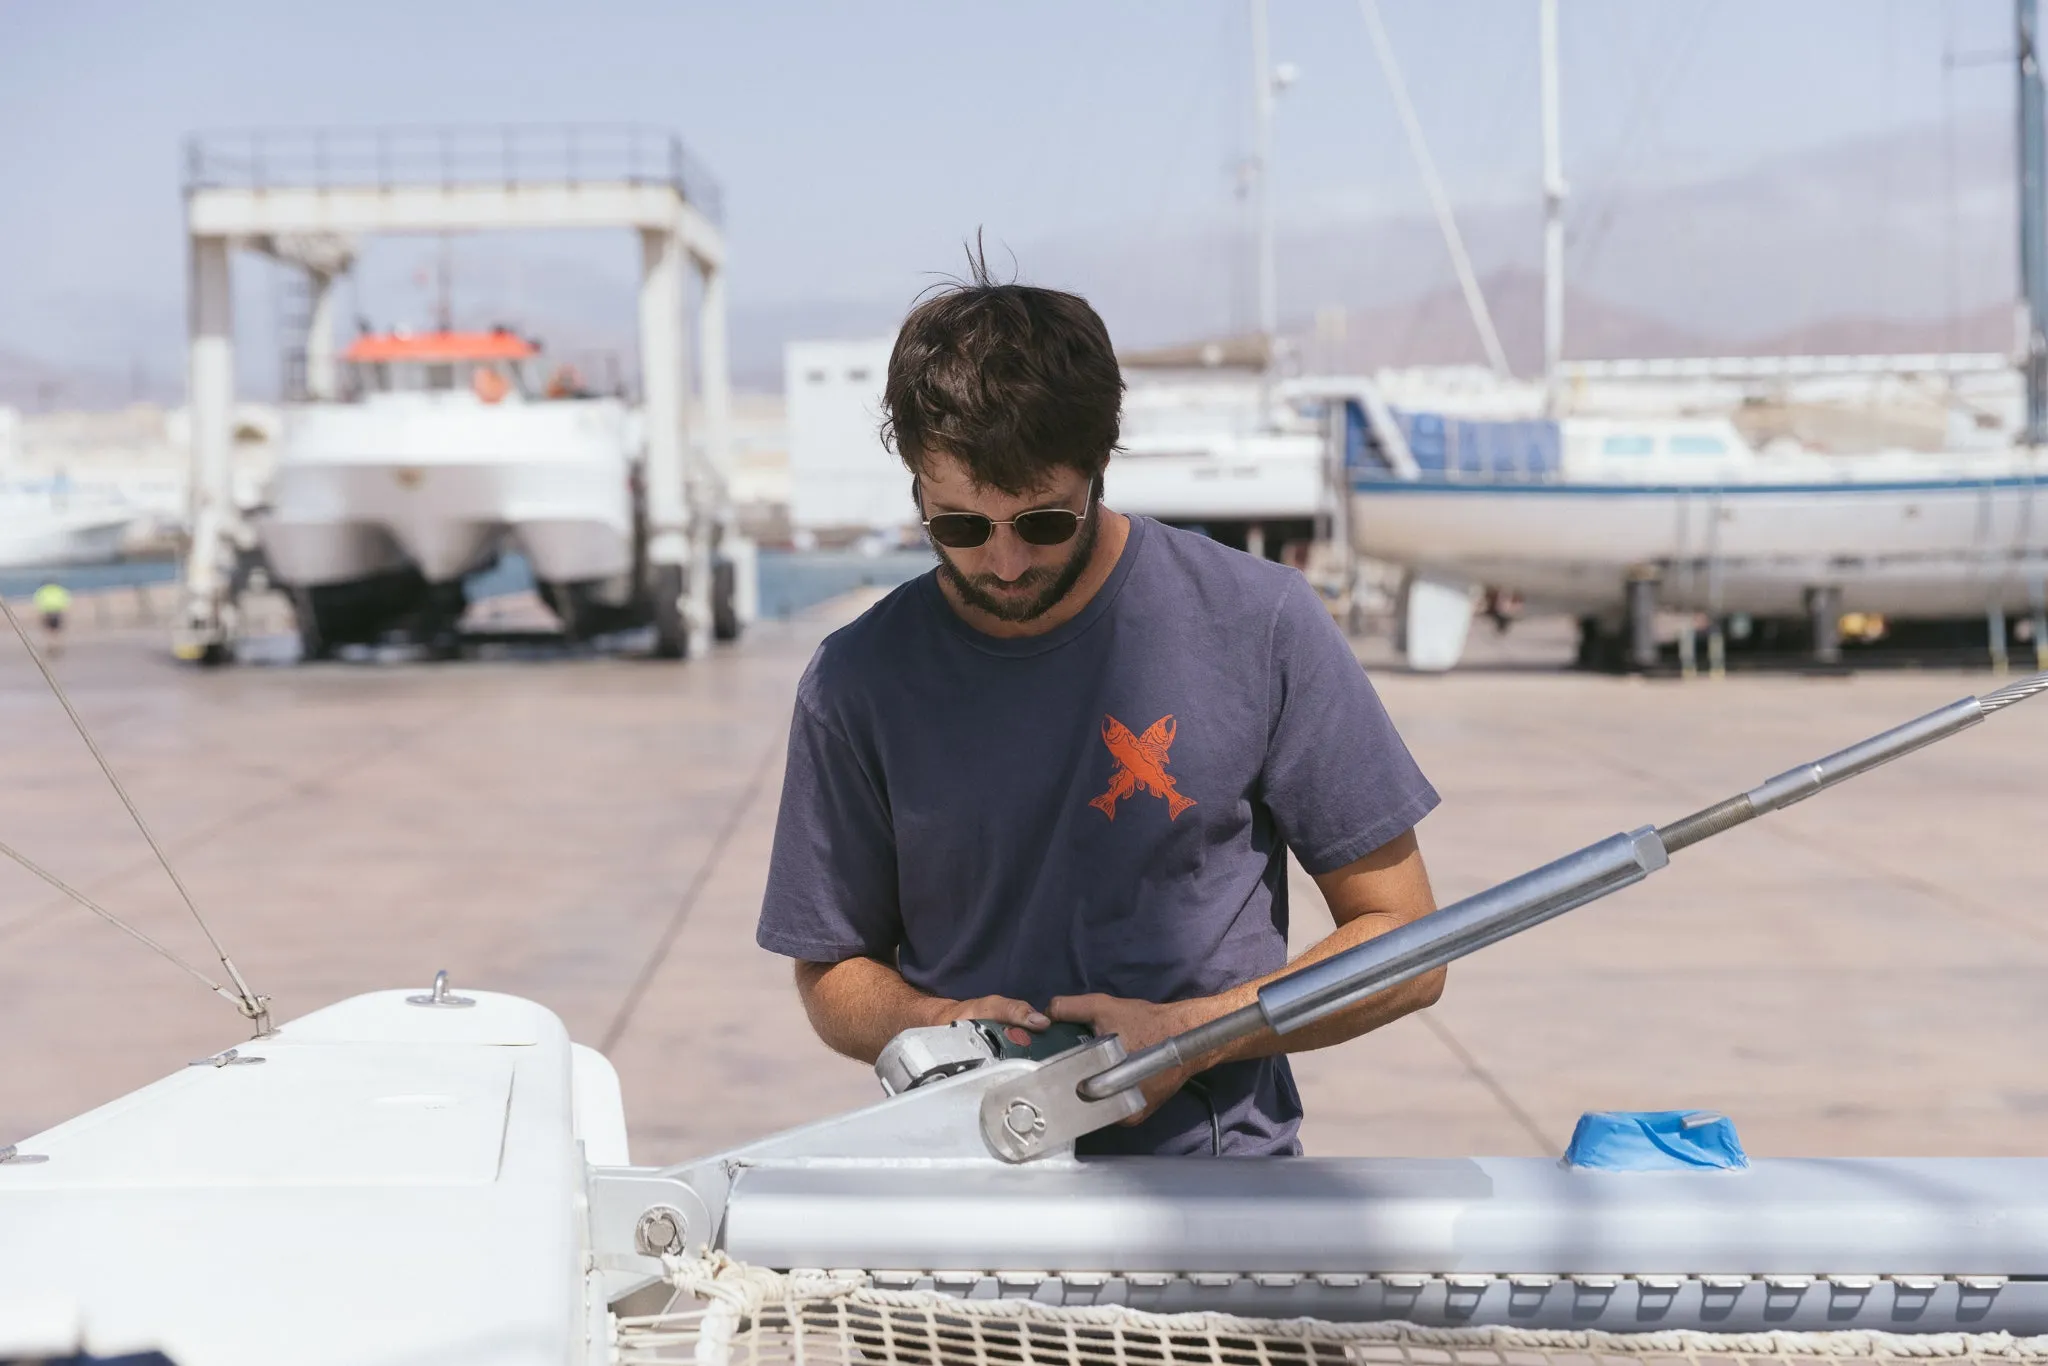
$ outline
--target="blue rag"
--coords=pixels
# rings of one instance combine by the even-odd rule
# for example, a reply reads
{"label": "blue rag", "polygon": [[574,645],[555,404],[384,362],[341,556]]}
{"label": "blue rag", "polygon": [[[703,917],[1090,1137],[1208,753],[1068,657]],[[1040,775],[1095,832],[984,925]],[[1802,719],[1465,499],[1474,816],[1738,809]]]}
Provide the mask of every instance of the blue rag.
{"label": "blue rag", "polygon": [[1750,1165],[1731,1120],[1714,1112],[1681,1110],[1656,1112],[1586,1112],[1578,1122],[1564,1158],[1570,1167],[1608,1171],[1640,1171],[1706,1169],[1744,1170]]}

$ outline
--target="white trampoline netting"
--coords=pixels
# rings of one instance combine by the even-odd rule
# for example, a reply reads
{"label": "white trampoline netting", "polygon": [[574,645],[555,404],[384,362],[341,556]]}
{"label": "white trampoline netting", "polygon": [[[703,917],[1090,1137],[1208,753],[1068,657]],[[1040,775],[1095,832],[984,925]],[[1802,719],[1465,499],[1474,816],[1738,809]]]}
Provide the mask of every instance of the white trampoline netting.
{"label": "white trampoline netting", "polygon": [[717,1257],[668,1264],[675,1298],[662,1313],[618,1318],[616,1344],[621,1363],[692,1363],[696,1366],[1268,1366],[1675,1366],[1692,1362],[1724,1366],[1811,1366],[1931,1360],[1960,1363],[2048,1363],[2048,1337],[1956,1333],[1912,1335],[1865,1331],[1714,1334],[1683,1329],[1636,1334],[1499,1327],[1439,1328],[1406,1323],[1244,1318],[1222,1313],[1155,1314],[1114,1305],[1056,1306],[1021,1298],[963,1299],[935,1292],[878,1289],[862,1277],[768,1271]]}

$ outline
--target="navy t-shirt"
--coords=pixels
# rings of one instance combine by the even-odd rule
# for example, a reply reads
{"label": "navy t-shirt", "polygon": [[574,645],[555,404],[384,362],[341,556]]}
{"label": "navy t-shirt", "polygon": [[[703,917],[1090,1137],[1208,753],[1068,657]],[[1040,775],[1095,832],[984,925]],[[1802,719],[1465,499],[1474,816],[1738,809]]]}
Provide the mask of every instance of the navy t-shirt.
{"label": "navy t-shirt", "polygon": [[[997,639],[973,629],[946,603],[934,572],[905,584],[821,644],[798,689],[772,862],[756,939],[774,953],[825,964],[863,956],[894,964],[912,986],[949,999],[1001,994],[1044,1008],[1054,996],[1096,992],[1163,1003],[1217,993],[1284,966],[1287,937],[1286,848],[1313,874],[1337,869],[1403,834],[1438,803],[1326,608],[1299,573],[1135,515],[1118,565],[1081,614],[1042,636]],[[1080,1152],[1194,1154],[1212,1151],[1212,1110],[1225,1155],[1294,1154],[1302,1106],[1285,1058],[1219,1064],[1136,1127],[1114,1126],[1083,1139]]]}

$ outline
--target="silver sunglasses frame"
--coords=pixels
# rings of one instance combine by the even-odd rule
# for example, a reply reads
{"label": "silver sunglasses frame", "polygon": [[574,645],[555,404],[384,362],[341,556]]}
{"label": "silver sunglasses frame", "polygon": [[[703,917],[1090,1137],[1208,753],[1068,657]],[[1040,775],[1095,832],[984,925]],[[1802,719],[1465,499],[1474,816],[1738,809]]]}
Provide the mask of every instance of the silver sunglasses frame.
{"label": "silver sunglasses frame", "polygon": [[[985,547],[994,537],[996,527],[1011,526],[1014,535],[1016,520],[1037,513],[1057,511],[1076,517],[1074,531],[1060,541],[1049,543],[1045,545],[1066,545],[1078,534],[1100,500],[1091,496],[1083,510],[1078,512],[1068,507],[1053,505],[1028,509],[1009,519],[986,518],[983,514],[959,512],[940,513],[938,517],[981,517],[990,523],[989,535],[974,546],[947,546],[930,532],[933,518],[921,517],[921,524],[934,543],[949,549],[977,549]],[[1024,541],[1026,545],[1042,548],[1039,543]]]}

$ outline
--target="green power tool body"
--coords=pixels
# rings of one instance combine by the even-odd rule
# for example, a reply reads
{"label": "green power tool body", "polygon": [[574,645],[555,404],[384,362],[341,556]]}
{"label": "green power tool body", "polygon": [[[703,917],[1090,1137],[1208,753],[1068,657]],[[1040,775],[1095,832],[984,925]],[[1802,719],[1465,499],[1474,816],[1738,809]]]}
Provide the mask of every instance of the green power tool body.
{"label": "green power tool body", "polygon": [[987,1038],[994,1056],[1000,1060],[1020,1058],[1035,1061],[1050,1059],[1096,1037],[1084,1024],[1056,1021],[1042,1031],[1036,1031],[994,1020],[978,1019],[970,1021]]}

